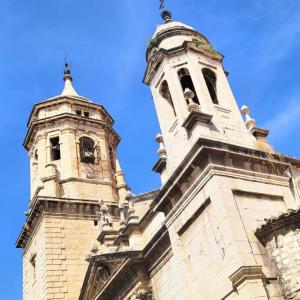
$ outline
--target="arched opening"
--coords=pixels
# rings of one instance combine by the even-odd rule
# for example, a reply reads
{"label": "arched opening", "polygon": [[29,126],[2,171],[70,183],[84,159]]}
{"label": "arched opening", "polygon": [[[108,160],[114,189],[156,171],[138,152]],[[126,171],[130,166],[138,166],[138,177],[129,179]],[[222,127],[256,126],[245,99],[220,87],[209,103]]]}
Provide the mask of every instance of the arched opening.
{"label": "arched opening", "polygon": [[86,137],[82,137],[81,139],[80,137],[80,156],[81,162],[88,163],[94,163],[95,161],[95,145],[94,141],[90,138]]}
{"label": "arched opening", "polygon": [[179,70],[178,73],[179,78],[183,92],[185,92],[186,89],[190,89],[194,94],[194,97],[192,98],[193,102],[199,105],[200,104],[198,99],[197,95],[192,79],[188,70],[189,69],[183,68]]}
{"label": "arched opening", "polygon": [[168,84],[166,80],[164,80],[161,85],[159,91],[160,95],[165,99],[168,104],[171,111],[174,117],[176,116],[176,112],[173,101],[171,95],[170,90]]}
{"label": "arched opening", "polygon": [[214,104],[218,104],[219,102],[217,96],[216,82],[217,80],[215,73],[211,70],[207,68],[204,68],[202,71],[209,93],[212,101]]}
{"label": "arched opening", "polygon": [[115,156],[114,152],[112,148],[113,147],[109,147],[109,155],[111,167],[114,173],[116,171]]}
{"label": "arched opening", "polygon": [[51,160],[54,161],[59,160],[61,159],[60,144],[59,137],[52,137],[54,138],[50,138],[50,142],[51,156]]}

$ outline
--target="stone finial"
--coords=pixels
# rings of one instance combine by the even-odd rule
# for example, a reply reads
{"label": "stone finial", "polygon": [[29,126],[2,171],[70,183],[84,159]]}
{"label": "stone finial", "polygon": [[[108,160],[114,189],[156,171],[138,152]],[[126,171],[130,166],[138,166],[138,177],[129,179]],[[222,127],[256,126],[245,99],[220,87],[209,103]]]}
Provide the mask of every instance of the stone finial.
{"label": "stone finial", "polygon": [[160,158],[166,158],[167,156],[166,151],[163,140],[163,136],[161,134],[157,134],[157,136],[155,138],[156,142],[159,144],[159,148],[157,152]]}
{"label": "stone finial", "polygon": [[126,218],[126,214],[128,210],[128,204],[127,202],[125,203],[120,203],[119,205],[120,219],[119,223],[120,225],[120,229],[122,229],[126,226],[127,222]]}
{"label": "stone finial", "polygon": [[109,209],[103,200],[102,202],[101,200],[100,207],[100,227],[104,230],[110,229],[112,226],[112,222],[110,214]]}
{"label": "stone finial", "polygon": [[131,199],[135,196],[130,189],[129,187],[125,198],[127,201]]}
{"label": "stone finial", "polygon": [[163,10],[161,13],[161,16],[164,21],[166,24],[172,22],[172,16],[171,12],[167,10]]}
{"label": "stone finial", "polygon": [[67,63],[65,63],[64,76],[64,80],[68,79],[67,78],[71,80],[72,82],[72,78],[70,69],[70,65]]}
{"label": "stone finial", "polygon": [[118,191],[119,197],[120,202],[123,203],[126,199],[127,194],[128,190],[128,186],[126,183],[124,173],[123,173],[118,159],[116,157],[115,166],[115,170],[116,186]]}
{"label": "stone finial", "polygon": [[75,90],[72,84],[72,80],[73,80],[71,75],[70,66],[68,63],[65,63],[64,77],[65,85],[63,90],[61,94],[63,96],[78,96],[78,94]]}
{"label": "stone finial", "polygon": [[255,119],[251,118],[250,113],[250,109],[246,106],[244,104],[241,108],[241,112],[245,117],[245,123],[246,127],[250,130],[256,126],[256,122]]}
{"label": "stone finial", "polygon": [[136,209],[135,211],[133,202],[129,202],[128,212],[127,219],[128,224],[138,223],[137,222],[139,221],[139,217],[136,213]]}
{"label": "stone finial", "polygon": [[194,102],[193,99],[195,97],[195,93],[191,90],[189,88],[185,88],[184,93],[184,97],[188,105],[188,111],[199,111],[199,105]]}

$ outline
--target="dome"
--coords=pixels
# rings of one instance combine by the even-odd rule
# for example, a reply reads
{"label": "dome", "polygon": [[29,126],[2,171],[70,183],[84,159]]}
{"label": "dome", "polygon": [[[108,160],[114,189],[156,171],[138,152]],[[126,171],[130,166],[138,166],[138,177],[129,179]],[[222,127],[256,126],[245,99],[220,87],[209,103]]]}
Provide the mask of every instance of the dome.
{"label": "dome", "polygon": [[171,29],[186,29],[194,31],[197,31],[192,27],[187,25],[181,22],[176,21],[173,21],[166,23],[158,26],[154,34],[153,33],[153,38],[154,38],[158,35],[166,31],[169,31]]}
{"label": "dome", "polygon": [[163,11],[161,15],[165,23],[158,26],[155,32],[149,42],[146,54],[146,60],[153,56],[159,49],[165,50],[169,50],[174,49],[181,46],[185,43],[195,41],[201,42],[211,48],[211,45],[207,38],[192,27],[180,22],[172,20],[171,13],[168,11]]}

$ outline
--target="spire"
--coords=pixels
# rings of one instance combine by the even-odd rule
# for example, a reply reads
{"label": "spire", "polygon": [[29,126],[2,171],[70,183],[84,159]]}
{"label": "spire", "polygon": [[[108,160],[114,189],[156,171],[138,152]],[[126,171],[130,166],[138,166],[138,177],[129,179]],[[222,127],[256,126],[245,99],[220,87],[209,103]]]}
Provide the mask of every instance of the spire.
{"label": "spire", "polygon": [[167,10],[163,10],[161,13],[161,16],[165,23],[166,24],[172,22],[172,16],[171,12]]}
{"label": "spire", "polygon": [[73,87],[72,82],[72,78],[70,70],[70,65],[67,63],[65,63],[64,78],[65,83],[64,88],[61,94],[63,96],[79,96]]}

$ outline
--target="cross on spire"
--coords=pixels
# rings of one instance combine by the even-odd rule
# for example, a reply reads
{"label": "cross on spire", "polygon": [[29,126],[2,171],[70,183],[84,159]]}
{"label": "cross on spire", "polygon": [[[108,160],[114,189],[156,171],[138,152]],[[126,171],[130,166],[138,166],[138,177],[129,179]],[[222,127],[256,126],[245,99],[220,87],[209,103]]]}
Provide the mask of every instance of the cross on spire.
{"label": "cross on spire", "polygon": [[164,9],[164,0],[160,0],[160,5],[159,9],[161,10]]}

